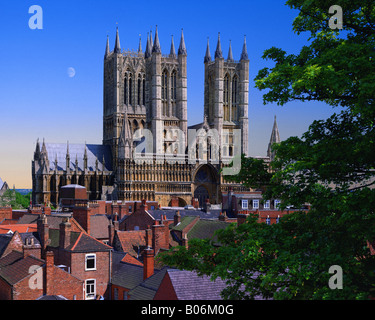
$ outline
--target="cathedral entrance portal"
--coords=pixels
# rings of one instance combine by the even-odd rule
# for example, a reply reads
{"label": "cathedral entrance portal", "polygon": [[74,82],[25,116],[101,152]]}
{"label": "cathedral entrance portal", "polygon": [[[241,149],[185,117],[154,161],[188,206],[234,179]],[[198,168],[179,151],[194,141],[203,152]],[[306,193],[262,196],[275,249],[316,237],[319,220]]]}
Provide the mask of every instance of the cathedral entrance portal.
{"label": "cathedral entrance portal", "polygon": [[216,169],[211,165],[204,164],[197,168],[194,179],[194,198],[198,198],[200,207],[202,207],[206,201],[208,198],[212,204],[217,203],[218,199],[218,187],[219,177]]}

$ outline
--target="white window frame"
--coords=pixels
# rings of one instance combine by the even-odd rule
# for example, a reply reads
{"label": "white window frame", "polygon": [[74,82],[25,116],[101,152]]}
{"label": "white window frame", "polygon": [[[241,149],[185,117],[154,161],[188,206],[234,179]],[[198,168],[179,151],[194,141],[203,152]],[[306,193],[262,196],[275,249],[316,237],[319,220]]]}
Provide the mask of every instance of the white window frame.
{"label": "white window frame", "polygon": [[264,209],[270,209],[270,200],[266,200],[264,203]]}
{"label": "white window frame", "polygon": [[[241,205],[242,209],[248,209],[248,200],[242,200]],[[245,205],[246,203],[246,207]]]}
{"label": "white window frame", "polygon": [[259,209],[259,200],[258,199],[254,199],[253,202],[253,209]]}
{"label": "white window frame", "polygon": [[266,219],[266,223],[267,225],[271,225],[271,220],[269,216],[269,214]]}
{"label": "white window frame", "polygon": [[279,209],[278,206],[281,202],[280,200],[276,199],[274,201],[274,209]]}
{"label": "white window frame", "polygon": [[[95,271],[96,269],[96,254],[92,253],[88,254],[86,254],[85,257],[85,271]],[[91,258],[89,257],[94,257],[94,267],[92,268],[88,268],[87,265],[88,258]]]}
{"label": "white window frame", "polygon": [[[94,300],[96,296],[96,279],[86,279],[85,282],[85,300]],[[92,292],[88,292],[88,283],[89,281],[93,281],[93,285],[94,291]],[[92,284],[89,285],[92,286]]]}

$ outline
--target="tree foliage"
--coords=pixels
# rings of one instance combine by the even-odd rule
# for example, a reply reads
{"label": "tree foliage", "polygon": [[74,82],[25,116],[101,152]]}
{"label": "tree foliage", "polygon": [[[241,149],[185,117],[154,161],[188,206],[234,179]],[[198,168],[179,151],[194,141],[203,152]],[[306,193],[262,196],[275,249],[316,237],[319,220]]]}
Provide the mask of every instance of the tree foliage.
{"label": "tree foliage", "polygon": [[[223,293],[225,298],[238,299],[253,298],[258,295],[268,298],[281,299],[365,299],[375,295],[375,258],[370,252],[368,244],[375,240],[375,144],[375,3],[368,0],[338,0],[333,3],[321,0],[288,0],[287,5],[300,12],[293,22],[293,30],[298,34],[306,32],[310,34],[309,43],[302,47],[298,54],[288,54],[280,48],[270,48],[264,52],[263,58],[274,62],[274,67],[261,69],[255,79],[257,89],[264,90],[263,102],[284,105],[291,101],[321,101],[336,110],[328,119],[314,121],[301,137],[291,137],[277,145],[273,146],[277,156],[268,169],[263,160],[242,158],[241,172],[231,179],[252,188],[263,188],[265,199],[277,198],[282,200],[282,208],[288,205],[299,207],[306,202],[312,205],[308,213],[297,212],[284,216],[278,224],[270,225],[260,224],[254,216],[248,218],[247,223],[237,226],[233,225],[217,234],[221,245],[216,248],[210,240],[195,240],[189,242],[189,249],[180,248],[164,258],[166,262],[180,267],[227,280],[228,287]],[[343,11],[343,30],[331,30],[328,26],[330,5],[340,5]],[[343,269],[343,289],[332,290],[328,285],[330,275],[329,267],[337,264]]]}

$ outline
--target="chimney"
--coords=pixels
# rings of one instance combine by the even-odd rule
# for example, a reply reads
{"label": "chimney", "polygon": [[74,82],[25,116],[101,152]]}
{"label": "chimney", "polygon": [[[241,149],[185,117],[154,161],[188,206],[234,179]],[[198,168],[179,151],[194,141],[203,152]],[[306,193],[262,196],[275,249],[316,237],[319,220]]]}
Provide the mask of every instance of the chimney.
{"label": "chimney", "polygon": [[45,251],[49,242],[49,226],[47,222],[47,218],[46,215],[42,214],[37,221],[37,230],[39,234],[41,243],[42,251],[42,257],[45,253]]}
{"label": "chimney", "polygon": [[47,253],[46,251],[45,262],[45,280],[44,278],[45,284],[45,295],[53,295],[54,293],[53,294],[54,284],[53,286],[54,280],[53,274],[54,270],[54,254],[52,251],[48,251]]}
{"label": "chimney", "polygon": [[152,229],[151,231],[150,227],[149,225],[145,231],[146,235],[146,240],[145,238],[146,244],[147,247],[151,247],[152,245]]}
{"label": "chimney", "polygon": [[114,229],[115,231],[114,224],[113,225],[112,220],[110,220],[110,222],[108,226],[108,231],[109,245],[112,246],[113,246],[114,232],[115,232]]}
{"label": "chimney", "polygon": [[60,231],[59,238],[59,246],[62,250],[63,249],[67,248],[70,244],[71,225],[68,218],[66,220],[59,224]]}
{"label": "chimney", "polygon": [[88,204],[76,204],[76,205],[73,209],[73,217],[88,234],[90,234],[90,227],[91,213],[91,209]]}
{"label": "chimney", "polygon": [[181,216],[179,211],[176,211],[176,212],[174,216],[174,226],[175,226],[181,222]]}
{"label": "chimney", "polygon": [[154,251],[152,248],[148,247],[144,250],[143,255],[143,266],[144,264],[143,273],[143,280],[145,280],[154,274]]}
{"label": "chimney", "polygon": [[187,234],[183,234],[183,237],[181,241],[181,245],[187,249],[188,249],[188,239],[186,235]]}
{"label": "chimney", "polygon": [[148,210],[148,206],[146,201],[147,200],[143,199],[140,207],[141,208],[141,212],[144,212]]}

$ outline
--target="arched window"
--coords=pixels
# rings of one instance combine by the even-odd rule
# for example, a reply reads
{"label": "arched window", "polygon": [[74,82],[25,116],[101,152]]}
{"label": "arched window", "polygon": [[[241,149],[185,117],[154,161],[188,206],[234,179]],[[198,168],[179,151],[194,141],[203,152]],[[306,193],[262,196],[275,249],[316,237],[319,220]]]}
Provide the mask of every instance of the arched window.
{"label": "arched window", "polygon": [[124,81],[124,104],[127,105],[128,103],[128,75],[126,74]]}
{"label": "arched window", "polygon": [[167,116],[168,102],[168,78],[167,71],[164,70],[162,74],[162,104],[163,108],[162,110],[163,116]]}
{"label": "arched window", "polygon": [[177,75],[176,71],[173,71],[171,77],[171,96],[172,112],[172,116],[177,116],[176,111],[177,90]]}
{"label": "arched window", "polygon": [[232,121],[237,121],[238,119],[237,107],[238,103],[238,77],[236,76],[235,75],[232,81],[232,116],[231,114]]}
{"label": "arched window", "polygon": [[177,99],[177,76],[176,71],[173,71],[171,78],[171,97],[172,101],[176,101]]}
{"label": "arched window", "polygon": [[142,84],[142,105],[145,105],[146,100],[145,97],[146,88],[145,85],[145,80],[143,77]]}
{"label": "arched window", "polygon": [[228,121],[230,120],[229,105],[229,77],[227,73],[224,78],[224,82],[223,101],[223,105],[224,117],[224,121]]}
{"label": "arched window", "polygon": [[133,87],[133,82],[131,74],[130,73],[129,80],[129,105],[130,105],[134,104],[132,103],[133,101],[132,97]]}
{"label": "arched window", "polygon": [[141,105],[141,90],[142,88],[141,84],[141,80],[140,76],[141,78],[140,74],[138,78],[137,89],[137,104],[140,105]]}

